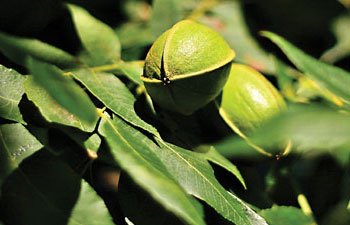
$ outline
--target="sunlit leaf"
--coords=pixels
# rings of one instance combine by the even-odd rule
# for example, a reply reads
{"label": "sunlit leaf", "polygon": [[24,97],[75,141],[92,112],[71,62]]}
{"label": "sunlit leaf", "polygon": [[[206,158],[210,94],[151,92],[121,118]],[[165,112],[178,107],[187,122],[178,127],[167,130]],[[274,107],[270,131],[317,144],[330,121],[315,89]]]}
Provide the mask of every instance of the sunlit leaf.
{"label": "sunlit leaf", "polygon": [[158,135],[157,130],[152,126],[141,119],[136,113],[134,108],[134,104],[136,100],[127,87],[114,75],[109,73],[95,72],[88,70],[79,70],[73,72],[73,76],[89,89],[89,91],[93,94],[110,109],[118,115],[130,123],[154,134]]}
{"label": "sunlit leaf", "polygon": [[90,225],[110,225],[114,224],[110,215],[103,201],[86,182],[82,181],[80,176],[78,175],[60,159],[52,155],[45,149],[38,152],[22,163],[18,169],[11,174],[5,182],[2,188],[2,195],[4,218],[7,224],[28,225],[43,225],[47,224],[54,225],[60,225],[64,224],[71,225],[83,224]]}
{"label": "sunlit leaf", "polygon": [[16,63],[25,66],[26,62],[26,58],[29,56],[63,67],[68,67],[72,66],[78,62],[75,57],[64,51],[48,44],[35,39],[31,39],[27,38],[13,36],[2,32],[0,32],[0,50],[3,54]]}
{"label": "sunlit leaf", "polygon": [[157,152],[163,163],[170,172],[188,193],[204,201],[212,207],[226,219],[238,225],[266,225],[267,223],[258,215],[252,210],[247,211],[247,206],[242,203],[239,199],[225,190],[216,179],[212,168],[205,158],[200,156],[200,153],[189,151],[158,139],[158,142],[161,148],[161,151]]}
{"label": "sunlit leaf", "polygon": [[22,83],[24,79],[23,76],[14,70],[8,69],[0,64],[0,117],[22,123],[25,123],[20,112],[18,105],[21,99],[24,92]]}
{"label": "sunlit leaf", "polygon": [[56,100],[58,104],[65,108],[70,112],[89,124],[94,124],[96,121],[98,116],[94,105],[88,96],[73,80],[70,76],[65,76],[61,70],[54,66],[31,58],[28,62],[28,68],[31,73],[34,77],[35,82],[43,88],[49,93],[52,98]]}
{"label": "sunlit leaf", "polygon": [[203,220],[203,213],[199,203],[186,194],[183,190],[168,172],[166,168],[157,156],[157,151],[162,151],[158,146],[145,136],[133,128],[117,117],[112,120],[103,115],[104,119],[99,130],[105,137],[111,149],[113,155],[122,169],[126,171],[131,176],[133,180],[149,193],[156,200],[169,210],[185,221],[189,224],[206,224]]}
{"label": "sunlit leaf", "polygon": [[270,209],[266,209],[259,212],[259,214],[265,218],[269,225],[287,225],[285,224],[292,225],[314,225],[315,223],[311,216],[308,216],[303,213],[300,209],[294,207],[280,206],[275,206],[277,207],[273,207]]}
{"label": "sunlit leaf", "polygon": [[75,27],[82,42],[82,43],[93,59],[101,65],[105,64],[109,64],[114,62],[120,59],[120,54],[121,48],[119,40],[116,34],[112,28],[95,18],[86,10],[78,6],[71,4],[66,4],[71,13],[74,23]]}
{"label": "sunlit leaf", "polygon": [[283,38],[273,33],[269,32],[262,32],[262,35],[268,38],[280,47],[287,56],[296,66],[300,70],[305,73],[305,75],[320,85],[320,86],[328,89],[335,94],[349,101],[350,97],[350,73],[345,71],[340,68],[324,63],[306,54],[288,42]]}
{"label": "sunlit leaf", "polygon": [[24,85],[25,92],[29,100],[30,100],[37,106],[39,110],[42,115],[47,121],[65,125],[75,127],[81,129],[81,130],[90,132],[93,131],[98,118],[97,118],[91,123],[87,123],[81,120],[76,116],[63,107],[59,104],[57,102],[46,90],[37,84],[32,76],[27,76]]}
{"label": "sunlit leaf", "polygon": [[18,124],[8,124],[0,125],[0,186],[8,175],[16,169],[23,160],[44,146],[33,136],[31,135],[23,125],[16,123]]}

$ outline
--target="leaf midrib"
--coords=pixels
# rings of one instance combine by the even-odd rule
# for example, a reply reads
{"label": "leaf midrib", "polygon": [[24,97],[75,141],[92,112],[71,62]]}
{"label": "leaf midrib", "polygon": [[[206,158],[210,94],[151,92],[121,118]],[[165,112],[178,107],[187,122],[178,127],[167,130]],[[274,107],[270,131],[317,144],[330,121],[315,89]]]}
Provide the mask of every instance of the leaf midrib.
{"label": "leaf midrib", "polygon": [[2,99],[10,101],[15,103],[15,104],[19,102],[20,101],[18,101],[15,99],[13,99],[3,96],[0,95],[0,99],[1,97]]}
{"label": "leaf midrib", "polygon": [[[196,172],[205,180],[211,185],[214,189],[224,200],[230,207],[234,212],[235,210],[235,209],[225,197],[217,188],[210,180],[205,177],[203,173],[202,173],[196,168],[191,165],[191,163],[190,163],[177,152],[160,139],[159,139],[165,147],[166,147],[174,153],[187,164]],[[237,215],[244,220],[246,220],[245,219],[236,212]],[[196,196],[199,197],[201,196]]]}

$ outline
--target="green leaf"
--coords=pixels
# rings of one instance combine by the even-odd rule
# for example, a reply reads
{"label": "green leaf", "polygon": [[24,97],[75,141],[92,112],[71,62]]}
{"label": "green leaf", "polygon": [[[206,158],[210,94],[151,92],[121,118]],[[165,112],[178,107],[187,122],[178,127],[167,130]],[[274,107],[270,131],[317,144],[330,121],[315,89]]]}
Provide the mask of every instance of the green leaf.
{"label": "green leaf", "polygon": [[212,168],[208,162],[198,153],[189,151],[158,139],[157,140],[161,148],[161,151],[157,151],[158,155],[168,170],[188,193],[204,201],[212,207],[226,219],[238,225],[268,225],[262,218],[246,205],[238,198],[224,189],[216,179]]}
{"label": "green leaf", "polygon": [[130,61],[132,62],[118,63],[118,65],[120,69],[120,73],[124,75],[134,82],[139,85],[143,85],[143,83],[141,79],[140,78],[143,73],[143,61]]}
{"label": "green leaf", "polygon": [[85,86],[87,87],[90,92],[94,95],[110,109],[118,115],[130,123],[147,131],[155,135],[159,135],[157,131],[154,127],[147,123],[142,120],[136,113],[134,108],[134,104],[136,100],[129,90],[115,75],[107,73],[97,72],[81,69],[83,70],[74,71],[73,76]]}
{"label": "green leaf", "polygon": [[344,15],[339,16],[341,17],[336,18],[332,24],[332,31],[334,34],[337,40],[336,44],[330,49],[328,50],[322,55],[321,60],[322,60],[328,63],[334,63],[349,55],[350,53],[350,29],[347,28],[350,26],[350,17],[349,13]]}
{"label": "green leaf", "polygon": [[2,188],[2,199],[4,207],[2,212],[4,216],[4,220],[9,224],[26,225],[43,225],[47,224],[54,225],[60,225],[64,224],[71,225],[110,225],[114,224],[110,215],[103,201],[86,182],[82,182],[81,177],[76,174],[71,168],[58,158],[52,155],[45,149],[38,152],[23,162],[17,170],[9,176]]}
{"label": "green leaf", "polygon": [[303,213],[300,209],[293,207],[281,206],[277,206],[269,209],[263,210],[258,213],[265,218],[269,225],[287,225],[285,224],[292,225],[311,225],[315,224],[315,223],[311,216],[308,216]]}
{"label": "green leaf", "polygon": [[257,141],[266,145],[271,141],[282,142],[291,139],[295,147],[296,147],[300,150],[310,150],[314,149],[323,150],[328,150],[336,148],[346,144],[350,143],[350,116],[345,113],[344,114],[325,108],[320,108],[307,106],[305,107],[298,107],[290,108],[290,110],[284,114],[275,118],[265,125],[261,130],[256,133],[256,137],[252,137]]}
{"label": "green leaf", "polygon": [[2,32],[0,32],[0,52],[1,52],[10,59],[17,64],[25,66],[26,64],[26,58],[30,56],[38,59],[44,61],[54,64],[61,67],[68,67],[73,66],[78,63],[75,57],[64,51],[48,44],[35,39],[25,38],[13,36]]}
{"label": "green leaf", "polygon": [[[254,143],[267,149],[274,151],[280,146],[290,139],[293,145],[293,150],[302,153],[309,153],[308,155],[324,153],[332,153],[335,157],[340,156],[342,161],[347,160],[350,153],[350,116],[346,113],[341,113],[322,107],[313,107],[309,105],[305,106],[291,105],[286,112],[274,118],[268,122],[255,133],[250,136],[250,140]],[[222,146],[216,146],[217,150],[227,153],[223,155],[230,156],[229,151],[234,155],[236,150],[248,152],[252,151],[250,146],[243,141],[236,137],[226,139],[223,143],[217,144]]]}
{"label": "green leaf", "polygon": [[80,7],[76,6],[72,4],[67,4],[68,9],[69,9],[73,19],[74,24],[82,43],[93,59],[101,65],[108,64],[115,62],[120,59],[120,54],[121,48],[119,40],[116,34],[112,28],[100,21],[95,18],[88,12],[84,9]]}
{"label": "green leaf", "polygon": [[22,123],[26,124],[25,123],[20,112],[18,105],[21,99],[24,92],[23,87],[23,76],[14,70],[8,69],[0,64],[0,117]]}
{"label": "green leaf", "polygon": [[133,180],[149,193],[156,200],[162,204],[165,208],[184,220],[189,224],[206,224],[203,220],[203,213],[199,203],[186,194],[180,186],[173,179],[155,153],[162,150],[158,146],[145,136],[117,117],[112,120],[108,118],[104,114],[104,119],[101,124],[99,131],[105,136],[114,156],[121,168],[127,172],[131,176]]}
{"label": "green leaf", "polygon": [[29,100],[31,100],[38,108],[43,117],[49,122],[52,122],[78,128],[84,131],[90,132],[93,131],[98,118],[96,118],[92,123],[88,123],[81,120],[78,117],[71,113],[65,108],[58,104],[56,100],[48,93],[49,92],[37,84],[32,76],[27,76],[24,85],[25,92]]}
{"label": "green leaf", "polygon": [[234,136],[233,135],[219,142],[214,144],[215,149],[222,155],[227,158],[233,159],[235,158],[242,159],[246,158],[246,159],[266,157],[266,156],[257,151],[251,146],[245,140],[240,137]]}
{"label": "green leaf", "polygon": [[136,184],[132,181],[130,177],[123,173],[122,173],[119,180],[118,187],[118,202],[120,206],[123,210],[123,215],[129,219],[133,224],[152,225],[162,224],[173,225],[184,225],[184,223],[177,217],[153,199],[151,197],[148,193],[143,190]]}
{"label": "green leaf", "polygon": [[116,30],[117,33],[123,47],[123,52],[125,48],[126,49],[135,48],[140,48],[145,47],[151,45],[153,41],[154,42],[155,38],[150,29],[146,24],[137,22],[127,22],[117,29]]}
{"label": "green leaf", "polygon": [[210,146],[200,149],[197,148],[196,151],[201,153],[202,156],[209,161],[220,166],[224,168],[228,171],[232,173],[233,175],[237,177],[237,178],[241,183],[245,189],[247,188],[243,178],[237,167],[231,162],[217,151],[214,146]]}
{"label": "green leaf", "polygon": [[92,150],[96,152],[99,148],[101,143],[101,138],[97,135],[99,134],[94,134],[90,136],[84,143],[85,148]]}
{"label": "green leaf", "polygon": [[109,213],[108,209],[106,207],[104,202],[101,198],[90,186],[87,182],[83,181],[81,187],[79,198],[74,207],[72,211],[72,216],[70,217],[68,225],[73,225],[77,224],[86,225],[114,225],[113,219]]}
{"label": "green leaf", "polygon": [[180,7],[179,3],[181,3],[181,1],[175,0],[154,0],[152,6],[152,15],[150,23],[150,26],[153,34],[157,37],[167,30],[171,28],[174,24],[180,20],[181,20],[181,14]]}
{"label": "green leaf", "polygon": [[91,125],[95,123],[97,119],[96,109],[94,105],[88,96],[74,81],[70,76],[65,76],[61,70],[54,66],[31,58],[28,62],[28,68],[31,73],[34,77],[35,82],[47,91],[57,103],[82,120]]}
{"label": "green leaf", "polygon": [[350,220],[350,212],[349,214],[350,208],[350,201],[346,200],[341,200],[329,210],[326,213],[322,218],[320,224],[324,224],[341,225],[345,225],[349,224]]}
{"label": "green leaf", "polygon": [[335,94],[343,98],[348,102],[350,98],[350,73],[345,71],[340,68],[324,63],[306,54],[281,37],[273,33],[269,32],[262,32],[262,35],[268,38],[281,48],[282,50],[287,56],[296,66],[300,70],[305,73],[306,76],[313,80],[317,83],[322,87],[328,89]]}
{"label": "green leaf", "polygon": [[261,48],[250,32],[243,14],[244,10],[242,8],[241,1],[220,1],[210,10],[210,16],[202,17],[200,21],[211,27],[221,34],[231,47],[236,53],[235,61],[241,63],[246,64],[262,72],[271,74],[275,72],[274,63],[267,53]]}
{"label": "green leaf", "polygon": [[39,141],[33,136],[29,133],[23,125],[16,123],[18,124],[6,124],[0,126],[0,186],[8,175],[16,169],[23,160],[38,150],[43,147]]}

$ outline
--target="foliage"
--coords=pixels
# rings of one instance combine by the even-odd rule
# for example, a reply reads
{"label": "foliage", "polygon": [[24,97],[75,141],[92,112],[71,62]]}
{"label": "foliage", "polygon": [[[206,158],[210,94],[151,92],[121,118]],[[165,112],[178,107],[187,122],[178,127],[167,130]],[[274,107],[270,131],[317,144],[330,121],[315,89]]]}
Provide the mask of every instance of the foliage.
{"label": "foliage", "polygon": [[[129,0],[116,3],[124,15],[115,15],[116,24],[98,14],[99,3],[73,1],[60,4],[61,19],[70,23],[72,30],[63,35],[80,48],[70,49],[69,41],[60,43],[60,36],[49,39],[36,37],[0,27],[0,224],[21,225],[62,224],[169,224],[304,225],[321,224],[344,225],[350,223],[349,211],[350,191],[349,161],[350,157],[350,73],[341,61],[349,59],[349,33],[346,29],[350,24],[347,0],[341,1],[344,8],[335,18],[329,19],[336,44],[330,42],[319,60],[275,32],[263,31],[259,37],[250,32],[248,7],[243,9],[244,1],[192,0],[155,0],[150,4],[142,0]],[[237,83],[223,89],[222,95],[190,116],[164,110],[153,103],[140,78],[143,72],[145,54],[158,36],[182,19],[190,19],[215,29],[237,54],[236,62],[259,71],[262,75],[247,69],[267,85],[273,85],[287,103],[286,109],[260,123],[251,131],[243,134],[236,125],[240,122],[223,115],[220,102],[230,105],[230,100],[248,101],[245,95],[231,96],[241,85]],[[260,115],[248,104],[249,114],[241,108],[242,116]],[[45,7],[57,7],[56,3]]]}

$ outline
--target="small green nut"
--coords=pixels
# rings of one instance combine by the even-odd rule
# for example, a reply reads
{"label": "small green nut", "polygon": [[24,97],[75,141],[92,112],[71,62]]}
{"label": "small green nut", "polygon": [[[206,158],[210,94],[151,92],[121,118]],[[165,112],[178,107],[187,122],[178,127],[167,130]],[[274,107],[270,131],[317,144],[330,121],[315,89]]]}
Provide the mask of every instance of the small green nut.
{"label": "small green nut", "polygon": [[229,124],[234,124],[239,130],[245,134],[253,131],[262,125],[267,120],[273,116],[282,112],[286,108],[286,104],[283,98],[276,89],[264,76],[254,69],[245,65],[233,63],[231,67],[230,75],[224,88],[220,108],[220,112],[224,119]]}
{"label": "small green nut", "polygon": [[222,37],[215,31],[205,26],[189,20],[184,20],[179,22],[160,36],[154,43],[146,56],[143,74],[141,77],[149,94],[154,102],[163,109],[180,113],[186,115],[190,115],[216,98],[221,91],[227,80],[232,61],[235,55],[233,51]]}

